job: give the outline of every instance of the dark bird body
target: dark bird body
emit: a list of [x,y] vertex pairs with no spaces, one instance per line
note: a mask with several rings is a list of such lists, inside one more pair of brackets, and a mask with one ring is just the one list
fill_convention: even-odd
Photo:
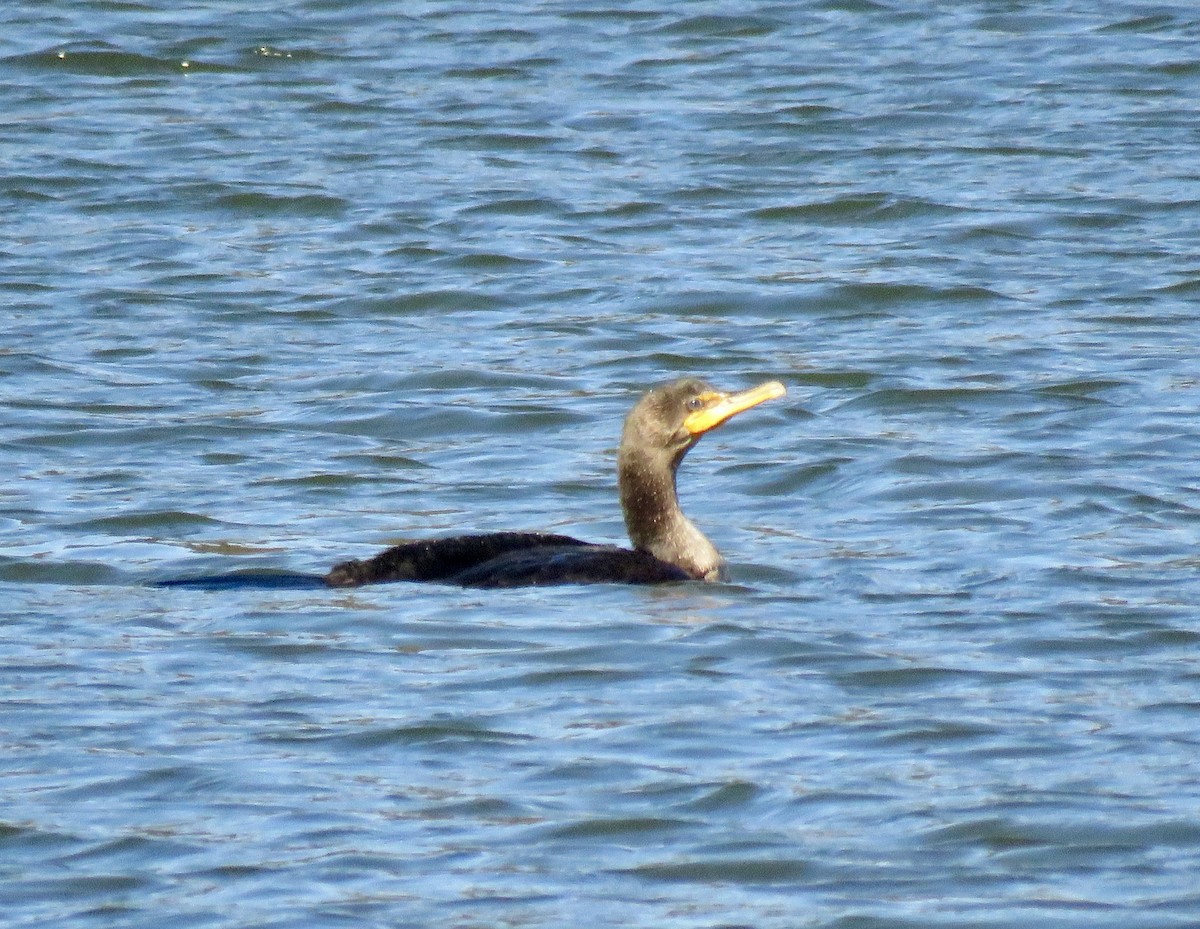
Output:
[[647,583],[686,580],[690,577],[682,568],[659,560],[646,552],[585,542],[569,536],[532,532],[503,532],[401,543],[366,561],[351,561],[338,565],[323,578],[329,586],[356,586],[384,581],[437,581],[475,587],[507,587],[592,582]]
[[165,582],[170,586],[222,587],[259,585],[257,579],[273,579],[261,586],[315,586],[348,587],[395,581],[436,582],[475,587],[501,587],[598,582],[644,584],[689,580],[724,580],[726,575],[725,561],[712,543],[680,510],[676,488],[676,472],[685,455],[704,434],[740,412],[785,393],[783,385],[772,381],[741,393],[723,394],[701,380],[687,378],[663,385],[646,393],[626,418],[618,458],[618,481],[622,508],[633,549],[585,542],[568,536],[537,532],[502,532],[410,541],[396,545],[369,559],[342,562],[324,576],[299,574],[234,574]]

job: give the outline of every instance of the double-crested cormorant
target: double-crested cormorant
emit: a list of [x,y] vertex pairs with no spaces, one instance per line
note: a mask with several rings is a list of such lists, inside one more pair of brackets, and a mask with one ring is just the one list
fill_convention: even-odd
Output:
[[685,378],[654,388],[645,394],[626,417],[618,457],[618,477],[621,505],[633,549],[584,542],[568,536],[535,532],[501,532],[405,542],[366,560],[352,560],[337,565],[324,576],[293,574],[237,574],[179,580],[167,584],[208,587],[257,586],[315,586],[346,587],[393,581],[430,581],[477,587],[505,587],[575,583],[656,583],[687,580],[725,580],[726,563],[713,544],[681,511],[676,490],[676,472],[686,453],[707,433],[735,415],[786,392],[777,380],[737,393],[722,393],[700,379]]
[[327,584],[337,587],[402,580],[451,582],[468,586],[495,587],[588,582],[648,583],[683,580],[725,580],[726,563],[711,541],[681,512],[676,491],[676,471],[686,454],[704,434],[738,413],[785,393],[784,385],[773,381],[739,393],[722,393],[699,379],[685,378],[656,388],[645,394],[626,417],[618,457],[618,477],[621,505],[633,549],[586,543],[568,536],[538,533],[505,532],[409,542],[395,546],[368,560],[340,563],[324,577]]

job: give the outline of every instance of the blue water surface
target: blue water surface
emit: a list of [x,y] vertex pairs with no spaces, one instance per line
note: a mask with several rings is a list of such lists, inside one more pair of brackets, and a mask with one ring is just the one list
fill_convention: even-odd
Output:
[[[870,929],[917,927],[1193,927],[1200,924],[1200,480],[1200,121],[1200,13],[1190,3],[824,2],[397,3],[296,0],[261,11],[218,0],[175,3],[62,0],[0,9],[0,293],[0,907],[11,927],[639,926]],[[166,577],[250,569],[316,572],[405,538],[466,530],[543,529],[623,543],[613,475],[621,420],[642,389],[686,372],[733,389],[777,377],[790,392],[706,437],[680,471],[682,503],[731,560],[731,584],[478,591],[403,583],[352,590],[183,590],[149,586]]]

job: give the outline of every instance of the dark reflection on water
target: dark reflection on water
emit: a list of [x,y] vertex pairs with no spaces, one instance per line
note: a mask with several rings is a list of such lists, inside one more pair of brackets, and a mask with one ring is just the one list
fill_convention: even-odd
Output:
[[[0,438],[2,542],[0,903],[13,926],[655,925],[1191,927],[1200,914],[1197,751],[1197,323],[1196,12],[1185,4],[916,7],[890,2],[506,9],[427,4],[401,10],[328,2],[264,13],[205,3],[165,11],[131,5],[12,6],[0,11],[0,87],[6,100]],[[733,585],[477,592],[443,587],[205,592],[148,588],[154,578],[239,569],[313,572],[419,532],[539,528],[622,542],[612,471],[620,421],[640,389],[685,372],[734,387],[779,377],[791,393],[705,439],[680,474],[684,505],[731,559]]]

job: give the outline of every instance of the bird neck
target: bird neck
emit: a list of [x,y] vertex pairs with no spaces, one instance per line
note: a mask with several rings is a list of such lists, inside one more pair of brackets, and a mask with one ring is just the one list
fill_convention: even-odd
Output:
[[712,543],[683,513],[679,505],[676,487],[676,472],[678,461],[665,461],[637,450],[621,448],[618,461],[620,499],[630,540],[635,548],[680,568],[696,579],[717,580],[725,578],[725,561]]

